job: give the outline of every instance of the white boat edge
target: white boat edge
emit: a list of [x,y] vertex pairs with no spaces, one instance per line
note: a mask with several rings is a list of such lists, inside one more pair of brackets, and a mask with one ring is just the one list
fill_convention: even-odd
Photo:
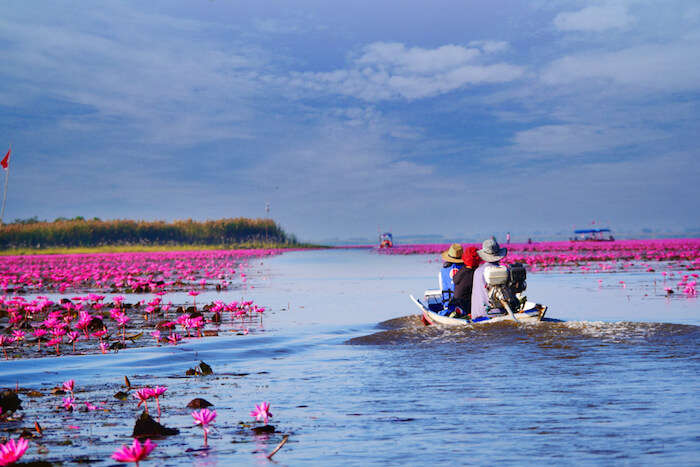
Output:
[[[413,295],[409,295],[414,304],[420,309],[424,318],[431,324],[440,324],[452,326],[462,326],[476,324],[485,324],[506,321],[513,321],[511,317],[507,315],[503,315],[493,316],[486,320],[474,322],[464,319],[456,318],[452,318],[435,313],[428,309],[420,300],[416,299]],[[548,307],[539,305],[533,302],[526,302],[525,307],[525,311],[514,314],[519,323],[536,323],[542,321]]]

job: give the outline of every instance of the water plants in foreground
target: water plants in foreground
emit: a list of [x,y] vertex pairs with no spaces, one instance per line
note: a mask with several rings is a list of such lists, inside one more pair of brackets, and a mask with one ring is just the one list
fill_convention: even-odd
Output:
[[270,411],[270,404],[267,402],[263,402],[259,404],[256,404],[254,410],[251,411],[250,415],[256,419],[256,421],[264,421],[265,424],[268,424],[269,417],[272,417],[272,413]]
[[[10,421],[18,425],[13,431],[21,432],[24,439],[15,440],[0,446],[0,465],[10,465],[27,452],[28,440],[41,439],[36,453],[44,460],[53,463],[98,463],[111,456],[115,461],[137,463],[146,460],[156,446],[151,440],[159,438],[158,464],[168,464],[168,459],[180,458],[187,453],[198,453],[217,449],[218,445],[210,445],[208,435],[219,420],[217,411],[203,406],[209,404],[201,398],[198,404],[187,404],[198,408],[190,411],[183,411],[184,404],[192,389],[191,382],[174,383],[176,395],[172,403],[164,407],[163,414],[173,416],[176,420],[190,413],[195,425],[201,428],[204,437],[203,448],[182,450],[183,437],[197,439],[196,433],[166,427],[155,421],[144,411],[137,417],[131,437],[136,440],[115,450],[129,423],[138,407],[130,402],[136,393],[149,394],[153,397],[171,392],[164,386],[143,386],[126,378],[123,385],[98,383],[92,386],[81,387],[80,393],[86,400],[101,401],[96,404],[75,400],[68,390],[79,386],[73,379],[46,390],[18,388],[19,393],[12,393],[17,399],[12,407],[23,411]],[[277,432],[272,426],[254,427],[239,421],[235,426],[245,429],[232,431],[232,426],[225,427],[227,434],[234,433],[235,443],[255,441],[257,447],[250,453],[257,454],[261,442],[274,441],[270,448],[280,442],[266,457],[271,457],[283,446],[287,436]],[[46,397],[50,394],[68,401],[74,409],[56,416],[56,407]],[[255,415],[259,421],[266,423],[271,416],[269,401],[255,405]],[[21,407],[17,394],[28,394],[27,406]],[[108,397],[117,386],[124,395],[119,397]],[[219,378],[231,378],[240,381],[240,375],[230,374]],[[94,443],[94,435],[101,432],[101,442]],[[217,440],[224,448],[228,442]],[[210,388],[210,382],[201,388]],[[29,459],[29,463],[40,459]],[[151,378],[143,375],[143,380]]]
[[[5,333],[0,333],[0,347],[6,360],[12,356],[31,357],[46,356],[47,350],[55,355],[100,352],[104,353],[132,346],[140,346],[170,344],[175,345],[186,339],[217,335],[222,332],[234,332],[244,335],[248,329],[262,324],[262,317],[267,309],[247,300],[238,300],[227,304],[219,300],[206,304],[198,309],[184,305],[176,306],[169,302],[163,304],[161,296],[149,302],[146,298],[135,303],[126,303],[120,295],[109,299],[102,295],[90,294],[84,296],[62,297],[54,301],[45,296],[38,296],[30,300],[20,295],[0,295],[0,326],[5,327]],[[42,342],[48,347],[42,352]]]
[[7,442],[3,444],[0,444],[0,466],[10,465],[18,461],[25,453],[28,447],[28,441],[22,437],[17,440],[11,439]]
[[204,446],[207,447],[208,443],[207,444],[208,439],[209,425],[213,423],[216,418],[217,414],[215,410],[210,410],[206,408],[197,411],[193,411],[191,414],[195,421],[194,420],[195,425],[199,425],[203,429],[204,439]]

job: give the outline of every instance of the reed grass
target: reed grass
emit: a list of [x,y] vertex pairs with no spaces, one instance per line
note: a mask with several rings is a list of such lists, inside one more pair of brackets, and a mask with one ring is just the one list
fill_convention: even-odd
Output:
[[53,222],[40,221],[28,223],[18,222],[0,226],[0,252],[13,254],[60,252],[153,251],[235,248],[278,248],[303,247],[293,235],[289,235],[271,219],[234,218],[204,221],[182,220],[173,222],[121,220],[104,221],[97,219],[88,220],[78,218],[70,220],[59,219]]
[[77,254],[118,253],[141,252],[197,251],[226,250],[251,249],[317,249],[328,248],[327,246],[304,243],[292,244],[286,243],[264,242],[260,243],[254,242],[245,242],[245,243],[222,245],[198,245],[194,244],[172,245],[105,245],[93,247],[66,247],[32,248],[27,247],[4,249],[0,250],[0,256],[46,255]]

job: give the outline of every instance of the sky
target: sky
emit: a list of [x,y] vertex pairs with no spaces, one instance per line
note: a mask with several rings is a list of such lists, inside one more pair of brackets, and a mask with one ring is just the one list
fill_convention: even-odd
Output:
[[602,224],[618,231],[698,232],[700,187],[700,3],[695,0],[469,1],[235,1],[231,0],[71,1],[4,0],[0,5],[0,152],[12,146],[5,222],[32,217],[51,220],[57,217],[158,220],[266,217],[265,211],[287,231],[306,241],[375,238],[378,230],[391,230],[398,238],[436,235],[468,239],[511,232],[514,240]]

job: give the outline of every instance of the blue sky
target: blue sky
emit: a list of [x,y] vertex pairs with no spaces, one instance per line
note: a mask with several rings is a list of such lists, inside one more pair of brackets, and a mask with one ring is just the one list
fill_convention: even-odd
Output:
[[470,238],[512,231],[515,240],[542,232],[565,232],[597,220],[618,230],[669,229],[678,232],[698,228],[700,103],[700,3],[693,1],[405,1],[127,1],[81,2],[33,2],[7,0],[0,3],[0,145],[14,145],[5,221],[33,216],[156,219],[263,217],[269,201],[272,217],[302,240],[374,237],[379,226],[401,235],[441,234],[451,238]]

